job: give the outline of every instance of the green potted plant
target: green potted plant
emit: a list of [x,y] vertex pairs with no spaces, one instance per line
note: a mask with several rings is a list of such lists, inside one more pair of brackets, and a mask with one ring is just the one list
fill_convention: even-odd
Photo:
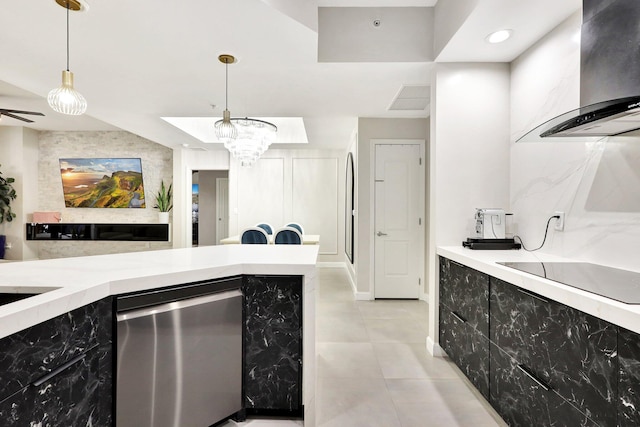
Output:
[[[0,224],[4,224],[4,221],[11,222],[16,217],[11,208],[11,201],[16,199],[17,195],[15,190],[11,184],[15,182],[15,178],[4,178],[0,170]],[[0,235],[0,259],[3,259],[5,253],[6,235]]]
[[155,196],[155,203],[154,208],[157,208],[159,211],[159,223],[169,223],[169,211],[173,208],[172,201],[172,183],[167,187],[165,186],[164,181],[161,181],[161,185],[158,191]]

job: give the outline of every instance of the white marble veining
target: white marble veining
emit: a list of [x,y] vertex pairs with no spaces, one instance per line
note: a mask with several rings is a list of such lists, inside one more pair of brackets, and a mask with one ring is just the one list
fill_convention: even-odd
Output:
[[460,247],[438,247],[437,254],[515,285],[597,317],[635,332],[640,333],[640,305],[627,304],[523,272],[497,264],[497,262],[532,262],[540,261],[575,262],[576,260],[543,253],[532,253],[521,250],[497,251],[472,250]]
[[580,106],[580,36],[581,15],[577,12],[511,63],[511,138],[510,209],[513,214],[511,231],[521,237],[527,246],[533,248],[539,246],[543,239],[547,219],[557,211],[565,212],[565,230],[559,233],[551,227],[543,252],[574,259],[634,270],[639,268],[636,246],[640,237],[640,134],[636,132],[623,136],[610,137],[598,142],[583,140],[555,138],[554,142],[530,143],[513,143],[519,136],[544,121]]

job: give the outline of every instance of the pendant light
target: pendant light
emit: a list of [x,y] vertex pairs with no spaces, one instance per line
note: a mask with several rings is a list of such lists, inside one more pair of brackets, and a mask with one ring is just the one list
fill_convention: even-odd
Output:
[[223,119],[216,122],[215,127],[216,137],[221,141],[232,156],[240,161],[241,166],[252,166],[268,148],[272,142],[274,142],[276,137],[277,127],[271,123],[262,120],[250,118],[231,118],[228,108],[228,65],[235,63],[235,58],[231,55],[224,55],[218,57],[219,61],[225,64],[225,109],[223,113]]
[[66,69],[62,73],[62,85],[50,91],[47,99],[50,106],[54,111],[64,114],[71,115],[80,115],[84,114],[87,108],[87,103],[84,97],[74,89],[73,80],[73,74],[69,69],[69,9],[80,10],[81,5],[78,1],[72,0],[56,0],[57,3],[66,9],[66,17],[67,65]]
[[235,58],[231,55],[220,55],[217,59],[225,64],[225,109],[223,113],[223,119],[216,122],[215,127],[216,135],[219,140],[225,144],[229,143],[237,138],[237,128],[231,123],[230,112],[228,109],[228,63],[235,63]]

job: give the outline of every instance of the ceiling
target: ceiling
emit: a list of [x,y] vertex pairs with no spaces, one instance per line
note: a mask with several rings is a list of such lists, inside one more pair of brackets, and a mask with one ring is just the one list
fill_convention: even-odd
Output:
[[[433,7],[437,0],[192,0],[188,2],[161,2],[150,0],[89,0],[89,11],[70,13],[71,47],[70,69],[75,73],[75,86],[87,99],[89,107],[84,117],[63,116],[50,110],[45,99],[49,90],[60,85],[61,73],[65,66],[65,11],[52,0],[5,2],[0,18],[0,108],[41,111],[46,115],[27,127],[42,130],[125,130],[170,147],[190,146],[211,148],[213,144],[204,144],[166,122],[160,117],[213,117],[220,117],[224,108],[224,66],[216,59],[221,52],[235,55],[239,62],[229,67],[229,108],[234,116],[267,117],[303,117],[310,148],[345,148],[360,117],[427,117],[430,110],[389,110],[390,106],[405,85],[425,86],[430,84],[434,61],[396,62],[318,62],[319,34],[309,24],[309,14],[317,13],[317,7]],[[437,61],[460,61],[509,62],[556,25],[580,8],[580,0],[476,0],[474,8],[439,55]],[[514,37],[504,45],[490,46],[483,41],[489,31],[506,27],[514,30]],[[3,117],[0,126],[22,126],[23,122]],[[469,4],[472,0],[445,0]]]

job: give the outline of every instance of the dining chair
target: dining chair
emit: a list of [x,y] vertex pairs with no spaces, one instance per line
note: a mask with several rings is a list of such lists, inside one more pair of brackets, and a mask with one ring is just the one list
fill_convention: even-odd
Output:
[[293,222],[285,224],[285,227],[291,227],[295,228],[299,231],[301,235],[305,235],[304,230],[301,224]]
[[273,233],[273,228],[270,224],[266,223],[259,223],[254,226],[257,227],[262,228],[268,235],[272,235]]
[[246,229],[241,233],[240,244],[269,244],[269,237],[265,230],[259,227],[251,227]]
[[298,244],[298,245],[302,244],[302,236],[300,232],[296,228],[292,227],[284,227],[280,229],[275,233],[274,242],[276,244]]

